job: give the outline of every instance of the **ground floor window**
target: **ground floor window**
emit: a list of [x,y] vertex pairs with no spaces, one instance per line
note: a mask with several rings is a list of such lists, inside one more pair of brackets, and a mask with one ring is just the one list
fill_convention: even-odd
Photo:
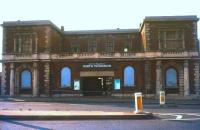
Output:
[[176,88],[177,86],[177,73],[176,69],[172,68],[168,68],[166,71],[166,87],[169,88]]
[[27,89],[31,88],[31,72],[28,70],[23,70],[21,74],[21,88],[23,89]]
[[62,67],[61,74],[61,88],[64,88],[72,86],[71,85],[71,69],[68,67],[64,67],[63,69]]
[[133,87],[135,84],[135,71],[133,67],[129,66],[127,66],[124,70],[124,86],[127,87]]

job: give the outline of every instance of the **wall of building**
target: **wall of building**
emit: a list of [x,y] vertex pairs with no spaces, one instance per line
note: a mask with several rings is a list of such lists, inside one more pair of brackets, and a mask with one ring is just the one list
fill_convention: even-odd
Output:
[[[51,25],[47,25],[15,26],[8,26],[4,27],[4,40],[3,44],[5,49],[3,53],[5,73],[2,79],[5,80],[5,94],[1,88],[1,92],[8,96],[11,92],[11,68],[13,68],[14,76],[14,95],[27,94],[37,96],[50,96],[56,94],[76,95],[81,96],[82,92],[82,88],[79,90],[74,90],[74,80],[77,79],[82,80],[81,73],[84,72],[111,72],[115,73],[111,76],[113,79],[120,79],[121,85],[120,90],[115,90],[113,85],[111,94],[114,96],[129,96],[139,91],[145,94],[154,95],[158,94],[160,90],[165,90],[167,94],[175,94],[181,96],[195,95],[199,95],[200,91],[199,72],[199,54],[196,47],[196,25],[194,21],[144,21],[139,32],[115,33],[110,32],[104,33],[70,34],[57,29]],[[183,48],[171,48],[167,49],[160,45],[159,34],[161,30],[183,30],[184,44]],[[16,34],[33,34],[35,39],[28,41],[33,43],[31,52],[16,52]],[[29,90],[21,90],[20,86],[20,74],[25,69],[30,70],[32,78],[31,82],[32,86]],[[131,87],[124,86],[124,68],[128,66],[134,67],[135,73],[135,85]],[[166,88],[166,72],[169,67],[176,69],[177,75],[177,86],[174,88]],[[61,69],[68,66],[71,70],[71,87],[61,88]],[[113,41],[114,45],[114,51],[110,52],[106,52],[105,46],[108,41]],[[97,51],[92,52],[88,50],[88,44],[93,41],[97,42]],[[83,65],[94,64],[97,63],[111,65],[111,67],[83,67]],[[73,52],[71,48],[74,43],[80,44],[80,52]],[[126,47],[126,43],[131,41],[132,48],[128,48],[128,52],[123,51]],[[91,53],[97,53],[97,55],[88,55]],[[34,82],[37,78],[38,82]]]
[[125,43],[131,41],[132,43],[132,49],[129,51],[137,51],[135,52],[141,51],[141,46],[139,36],[140,36],[139,33],[120,34],[114,34],[110,33],[112,34],[93,34],[83,35],[85,34],[79,35],[67,35],[66,34],[64,43],[62,43],[61,48],[62,51],[65,52],[71,52],[70,47],[71,49],[71,44],[75,43],[79,43],[80,45],[80,52],[88,52],[88,43],[92,42],[93,41],[97,42],[97,52],[105,52],[105,45],[108,40],[109,42],[109,40],[114,42],[114,51],[117,52],[123,52],[125,47]]
[[179,29],[184,31],[185,49],[184,47],[182,50],[191,51],[196,49],[196,44],[194,40],[193,30],[193,26],[194,26],[192,21],[171,21],[173,22],[165,21],[152,22],[146,21],[148,22],[144,22],[144,24],[141,30],[141,32],[143,44],[145,46],[146,50],[153,51],[158,51],[159,49],[159,30],[162,29],[170,29],[175,30]]

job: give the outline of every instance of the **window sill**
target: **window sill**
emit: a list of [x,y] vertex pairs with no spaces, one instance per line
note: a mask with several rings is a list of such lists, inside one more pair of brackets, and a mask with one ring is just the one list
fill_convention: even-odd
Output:
[[172,86],[168,87],[165,87],[165,89],[176,89],[180,87],[177,86]]
[[60,86],[59,89],[71,89],[73,87],[71,86]]
[[124,86],[124,88],[134,88],[136,86],[134,85],[132,86]]
[[29,90],[33,88],[31,87],[29,88],[19,88],[22,90]]

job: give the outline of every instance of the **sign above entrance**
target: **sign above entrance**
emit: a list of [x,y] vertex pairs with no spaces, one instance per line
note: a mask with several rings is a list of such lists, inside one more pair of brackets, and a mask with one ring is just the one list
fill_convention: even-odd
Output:
[[83,68],[110,68],[113,66],[111,64],[101,63],[90,63],[82,65]]
[[108,76],[113,77],[114,75],[114,71],[81,71],[80,73],[80,77],[94,77],[97,76],[95,77],[104,76]]

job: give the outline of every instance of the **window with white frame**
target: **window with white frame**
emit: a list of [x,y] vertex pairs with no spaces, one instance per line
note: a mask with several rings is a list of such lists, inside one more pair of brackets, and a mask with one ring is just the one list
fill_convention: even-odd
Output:
[[34,33],[16,33],[14,36],[14,52],[17,53],[28,53],[37,52],[37,35]]
[[184,32],[183,30],[175,29],[169,30],[171,29],[163,29],[159,30],[159,48],[162,49],[183,49],[185,48],[184,37]]
[[132,50],[132,40],[127,40],[124,45],[124,52],[128,52]]
[[80,52],[80,44],[76,42],[72,42],[74,43],[71,43],[71,52]]
[[95,41],[89,41],[88,46],[88,52],[96,52],[97,50],[97,42]]
[[105,51],[108,52],[114,52],[114,41],[112,40],[108,40],[105,45]]

